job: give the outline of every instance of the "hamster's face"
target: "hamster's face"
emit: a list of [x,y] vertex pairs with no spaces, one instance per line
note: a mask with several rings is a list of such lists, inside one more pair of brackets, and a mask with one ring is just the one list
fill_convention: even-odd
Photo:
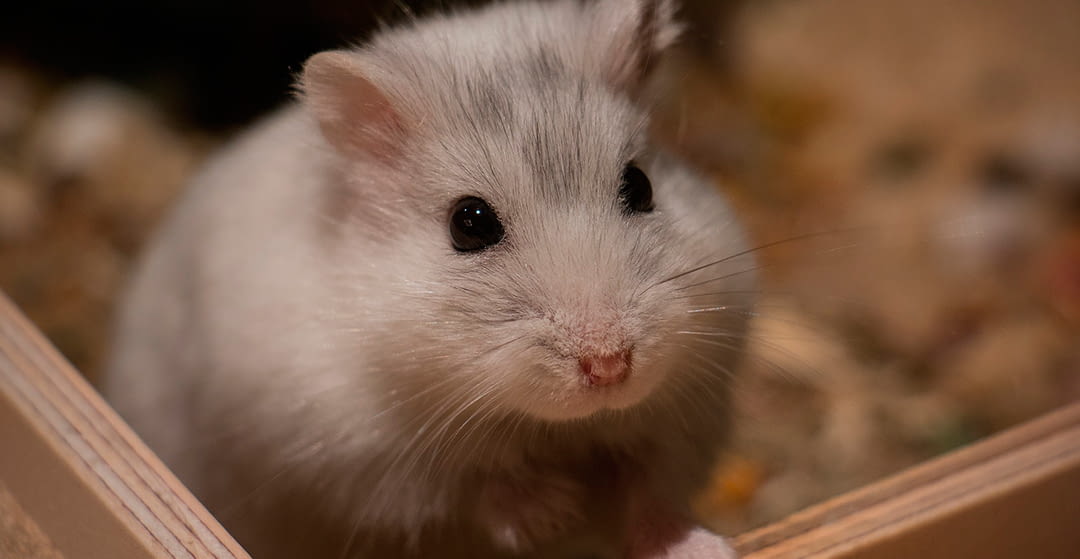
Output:
[[428,131],[408,151],[406,190],[383,198],[387,214],[409,215],[407,229],[388,234],[361,222],[353,234],[379,240],[391,262],[375,271],[395,318],[394,337],[371,342],[402,351],[386,358],[408,367],[387,363],[399,383],[443,387],[483,398],[492,409],[521,412],[547,420],[568,420],[633,407],[662,392],[673,397],[702,398],[700,382],[723,382],[739,351],[754,286],[753,259],[745,254],[742,233],[719,194],[703,180],[644,151],[645,118],[635,107],[602,87],[568,81],[538,86],[527,95],[514,95],[512,84],[475,82],[462,91],[461,102],[428,123]]

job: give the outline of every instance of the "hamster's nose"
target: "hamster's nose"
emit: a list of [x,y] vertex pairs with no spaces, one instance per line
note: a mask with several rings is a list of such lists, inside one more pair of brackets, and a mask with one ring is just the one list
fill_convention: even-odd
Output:
[[603,355],[586,355],[579,358],[580,370],[588,386],[606,386],[618,384],[624,381],[629,375],[632,359],[632,350],[625,350],[613,354]]

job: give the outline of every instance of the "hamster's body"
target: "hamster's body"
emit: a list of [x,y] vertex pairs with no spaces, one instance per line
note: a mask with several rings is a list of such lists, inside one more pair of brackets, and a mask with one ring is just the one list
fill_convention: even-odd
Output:
[[[315,56],[304,73],[305,98],[255,127],[209,164],[152,242],[124,303],[105,391],[116,407],[257,559],[316,557],[642,556],[657,553],[687,534],[688,500],[701,484],[724,437],[726,378],[740,351],[754,281],[741,233],[724,201],[705,181],[643,145],[644,115],[629,101],[639,78],[631,71],[670,40],[667,3],[506,4],[482,11],[432,19],[380,34],[367,48]],[[447,231],[447,216],[456,199],[488,201],[506,233],[480,250],[463,250]],[[624,177],[640,164],[655,187],[655,203],[628,205]],[[723,544],[696,533],[683,545],[715,554]],[[643,34],[644,46],[625,42],[622,32]]]

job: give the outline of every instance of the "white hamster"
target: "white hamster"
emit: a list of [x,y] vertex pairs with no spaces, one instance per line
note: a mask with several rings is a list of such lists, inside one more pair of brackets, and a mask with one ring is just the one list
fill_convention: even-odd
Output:
[[257,559],[377,557],[568,557],[727,556],[723,540],[691,527],[688,500],[701,486],[726,435],[728,378],[739,358],[756,286],[753,258],[731,209],[708,182],[646,145],[647,114],[636,102],[651,63],[677,36],[670,0],[557,0],[513,3],[423,19],[382,31],[363,47],[317,54],[303,67],[299,99],[227,147],[196,179],[145,253],[120,312],[116,342],[104,388],[108,399]]

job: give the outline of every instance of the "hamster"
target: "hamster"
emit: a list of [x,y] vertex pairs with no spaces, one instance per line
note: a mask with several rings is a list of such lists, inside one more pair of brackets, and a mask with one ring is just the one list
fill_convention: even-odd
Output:
[[382,557],[733,557],[722,539],[692,526],[689,502],[725,441],[728,376],[738,363],[756,288],[753,254],[728,204],[708,181],[646,144],[647,112],[638,105],[650,66],[678,34],[669,0],[515,2],[431,17],[382,31],[362,47],[313,55],[302,69],[297,100],[234,141],[199,174],[147,249],[120,310],[115,345],[103,390],[119,411],[256,559]]

